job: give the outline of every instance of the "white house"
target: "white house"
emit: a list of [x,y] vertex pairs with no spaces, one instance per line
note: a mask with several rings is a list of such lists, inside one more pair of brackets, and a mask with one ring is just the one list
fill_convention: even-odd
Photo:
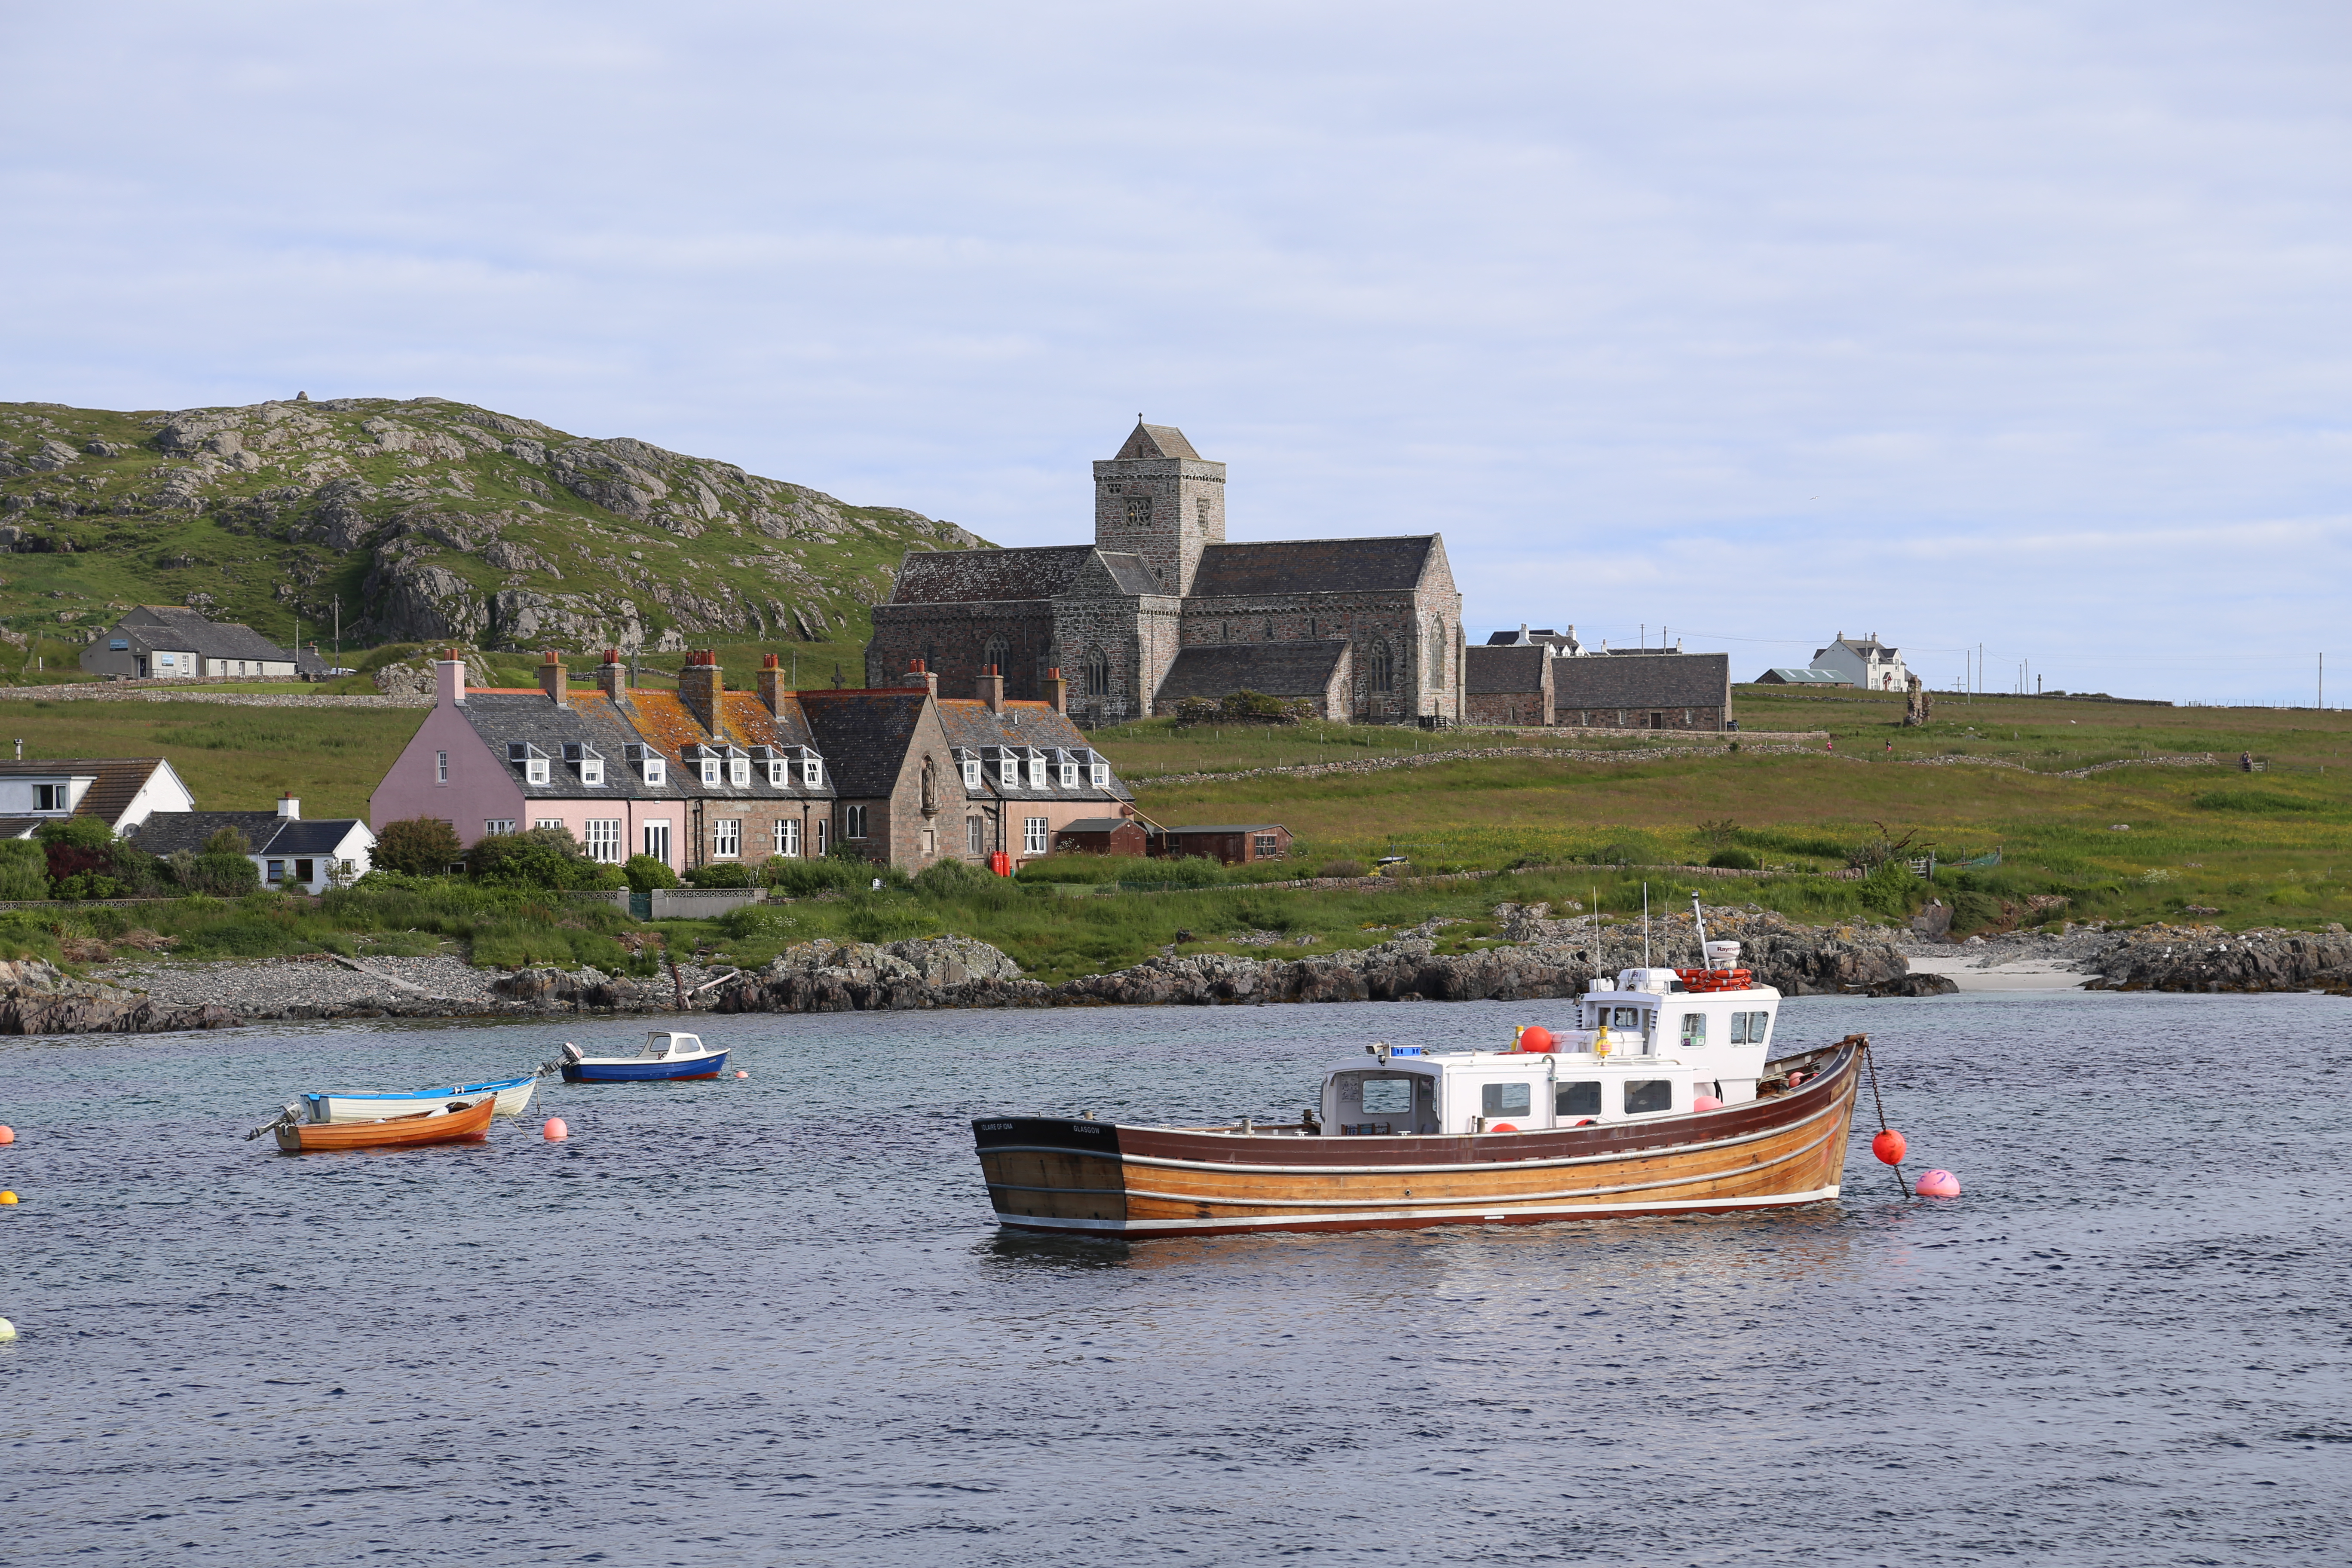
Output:
[[123,759],[20,759],[0,762],[0,837],[28,837],[41,823],[79,816],[99,817],[118,834],[133,834],[155,813],[181,814],[194,809],[194,796],[167,761],[159,757]]
[[1849,639],[1841,632],[1830,647],[1818,650],[1811,661],[1811,668],[1836,671],[1857,687],[1878,691],[1902,691],[1907,689],[1908,675],[1898,649],[1882,644],[1874,633],[1862,638]]
[[244,837],[262,884],[267,888],[318,893],[340,883],[346,884],[369,871],[376,838],[365,822],[358,819],[301,819],[299,801],[290,795],[280,799],[276,811],[192,811],[152,818],[132,840],[147,852],[164,857],[181,849],[202,854],[206,842],[222,827],[235,827]]

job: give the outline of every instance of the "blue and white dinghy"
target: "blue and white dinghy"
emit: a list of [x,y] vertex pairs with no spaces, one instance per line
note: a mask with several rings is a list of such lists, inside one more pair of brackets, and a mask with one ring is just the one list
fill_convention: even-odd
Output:
[[729,1050],[707,1047],[697,1034],[651,1030],[644,1051],[634,1057],[595,1057],[586,1055],[578,1046],[566,1041],[561,1057],[541,1070],[558,1070],[567,1082],[614,1082],[671,1081],[716,1078],[725,1068]]
[[450,1100],[474,1101],[485,1096],[496,1096],[495,1117],[517,1117],[527,1110],[540,1079],[537,1073],[502,1079],[403,1091],[374,1091],[306,1094],[301,1098],[310,1123],[341,1123],[369,1121],[429,1109]]

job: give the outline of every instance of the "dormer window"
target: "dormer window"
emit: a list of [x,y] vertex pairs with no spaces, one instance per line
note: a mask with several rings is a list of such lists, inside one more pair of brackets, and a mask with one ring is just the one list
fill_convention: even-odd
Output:
[[1046,787],[1046,774],[1047,760],[1044,752],[1031,747],[1024,752],[1027,770],[1028,787],[1032,789],[1043,789]]
[[562,749],[563,760],[577,769],[580,780],[584,785],[603,786],[604,783],[604,760],[594,747],[583,742],[564,742]]
[[790,775],[789,764],[781,749],[761,744],[751,749],[749,765],[755,767],[769,786],[781,788],[788,786]]
[[977,751],[959,748],[952,752],[961,769],[963,786],[968,795],[976,795],[983,786],[982,760]]
[[653,747],[633,742],[624,748],[625,762],[632,770],[637,772],[645,784],[659,786],[666,782],[666,761]]
[[1108,788],[1110,780],[1109,764],[1097,753],[1090,751],[1085,753],[1087,760],[1090,787],[1100,790]]
[[747,756],[730,754],[728,760],[730,784],[736,786],[747,786],[751,783],[750,761]]
[[799,749],[802,780],[804,788],[821,788],[824,781],[824,765],[822,756],[812,749],[803,747]]
[[35,810],[42,812],[60,811],[67,810],[70,785],[61,784],[37,784],[34,786]]
[[1020,788],[1020,763],[1018,752],[1010,748],[998,748],[998,779],[1001,786],[1008,789]]
[[1078,784],[1079,763],[1076,755],[1068,751],[1057,749],[1053,753],[1058,786],[1064,789],[1076,789]]
[[706,755],[699,760],[699,779],[704,785],[717,785],[719,782],[719,759]]
[[550,758],[535,746],[526,742],[516,742],[509,743],[508,757],[510,764],[520,767],[527,783],[535,785],[544,785],[550,782]]

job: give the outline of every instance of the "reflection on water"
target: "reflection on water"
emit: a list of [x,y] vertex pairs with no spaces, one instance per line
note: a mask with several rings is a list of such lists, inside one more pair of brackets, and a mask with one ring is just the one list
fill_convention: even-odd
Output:
[[[1006,1111],[1194,1121],[1286,1112],[1368,1038],[1495,1044],[1549,1004],[715,1018],[706,1033],[753,1075],[704,1085],[546,1087],[530,1119],[474,1147],[290,1160],[238,1136],[299,1089],[453,1081],[546,1060],[563,1026],[273,1028],[161,1040],[0,1044],[3,1184],[29,1201],[0,1215],[0,1309],[26,1335],[0,1351],[0,1561],[220,1562],[1045,1563],[1252,1561],[1297,1552],[1342,1563],[2298,1562],[2343,1558],[2348,1425],[2341,1002],[2330,998],[1977,997],[1798,1001],[1784,1015],[1791,1040],[1873,1032],[1890,1110],[1917,1158],[1959,1171],[1969,1195],[1940,1205],[1902,1198],[1857,1131],[1843,1201],[1801,1212],[1418,1231],[1111,1241],[1001,1235],[991,1223],[967,1121]],[[574,1129],[563,1145],[534,1136],[549,1113]]]

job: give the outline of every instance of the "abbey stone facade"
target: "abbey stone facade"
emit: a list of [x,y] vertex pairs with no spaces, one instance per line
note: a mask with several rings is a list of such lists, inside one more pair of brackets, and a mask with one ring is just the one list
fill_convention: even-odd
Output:
[[897,684],[919,660],[946,693],[973,692],[992,667],[1002,673],[1007,698],[1042,699],[1059,670],[1071,718],[1093,725],[1170,711],[1184,697],[1219,698],[1242,688],[1310,702],[1319,716],[1361,722],[1455,722],[1465,712],[1462,605],[1439,535],[1232,544],[1226,541],[1225,464],[1202,459],[1177,427],[1139,423],[1115,458],[1095,462],[1095,542],[1090,545],[908,553],[888,602],[875,606],[865,675],[869,688]]

